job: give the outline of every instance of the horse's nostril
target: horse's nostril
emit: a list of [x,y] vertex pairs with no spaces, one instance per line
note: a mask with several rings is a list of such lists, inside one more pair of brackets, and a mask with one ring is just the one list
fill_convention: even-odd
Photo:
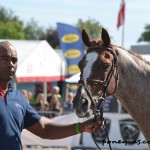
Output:
[[80,103],[78,104],[83,105],[85,101],[85,100],[86,99],[81,99]]
[[84,98],[80,101],[80,106],[84,106],[83,107],[88,105],[88,100]]

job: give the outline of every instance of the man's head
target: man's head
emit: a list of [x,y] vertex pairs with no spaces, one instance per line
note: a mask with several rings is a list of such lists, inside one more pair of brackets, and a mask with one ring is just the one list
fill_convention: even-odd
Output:
[[8,42],[6,41],[2,42],[0,42],[0,82],[5,82],[3,83],[7,82],[6,83],[11,80],[14,76],[17,68],[18,57],[17,56],[17,52],[14,46]]

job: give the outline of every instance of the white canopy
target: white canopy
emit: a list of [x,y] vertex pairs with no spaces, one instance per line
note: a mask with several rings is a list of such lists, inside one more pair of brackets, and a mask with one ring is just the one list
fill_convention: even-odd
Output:
[[69,78],[68,77],[65,81],[68,83],[77,83],[80,79],[80,73],[78,73],[74,75]]
[[150,54],[143,54],[141,55],[145,60],[150,61]]
[[4,40],[9,42],[16,47],[18,54],[19,61],[18,62],[18,68],[16,74],[16,80],[19,82],[26,82],[51,81],[55,81],[64,80],[65,78],[66,73],[65,68],[65,61],[63,60],[62,59],[48,43],[47,41],[43,40],[43,41],[15,40]]

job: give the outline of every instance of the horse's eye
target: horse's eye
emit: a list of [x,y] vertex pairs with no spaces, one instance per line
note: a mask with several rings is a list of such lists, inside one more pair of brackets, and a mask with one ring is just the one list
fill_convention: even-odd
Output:
[[104,69],[108,69],[110,65],[110,63],[104,63],[103,66]]

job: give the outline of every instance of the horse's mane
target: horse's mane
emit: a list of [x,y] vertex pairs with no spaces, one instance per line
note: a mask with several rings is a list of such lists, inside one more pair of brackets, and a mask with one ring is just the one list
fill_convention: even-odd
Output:
[[122,49],[126,51],[131,55],[132,55],[145,62],[145,63],[150,65],[150,62],[146,60],[139,54],[130,50],[128,51],[121,47],[116,45],[111,44],[110,47],[116,47]]

